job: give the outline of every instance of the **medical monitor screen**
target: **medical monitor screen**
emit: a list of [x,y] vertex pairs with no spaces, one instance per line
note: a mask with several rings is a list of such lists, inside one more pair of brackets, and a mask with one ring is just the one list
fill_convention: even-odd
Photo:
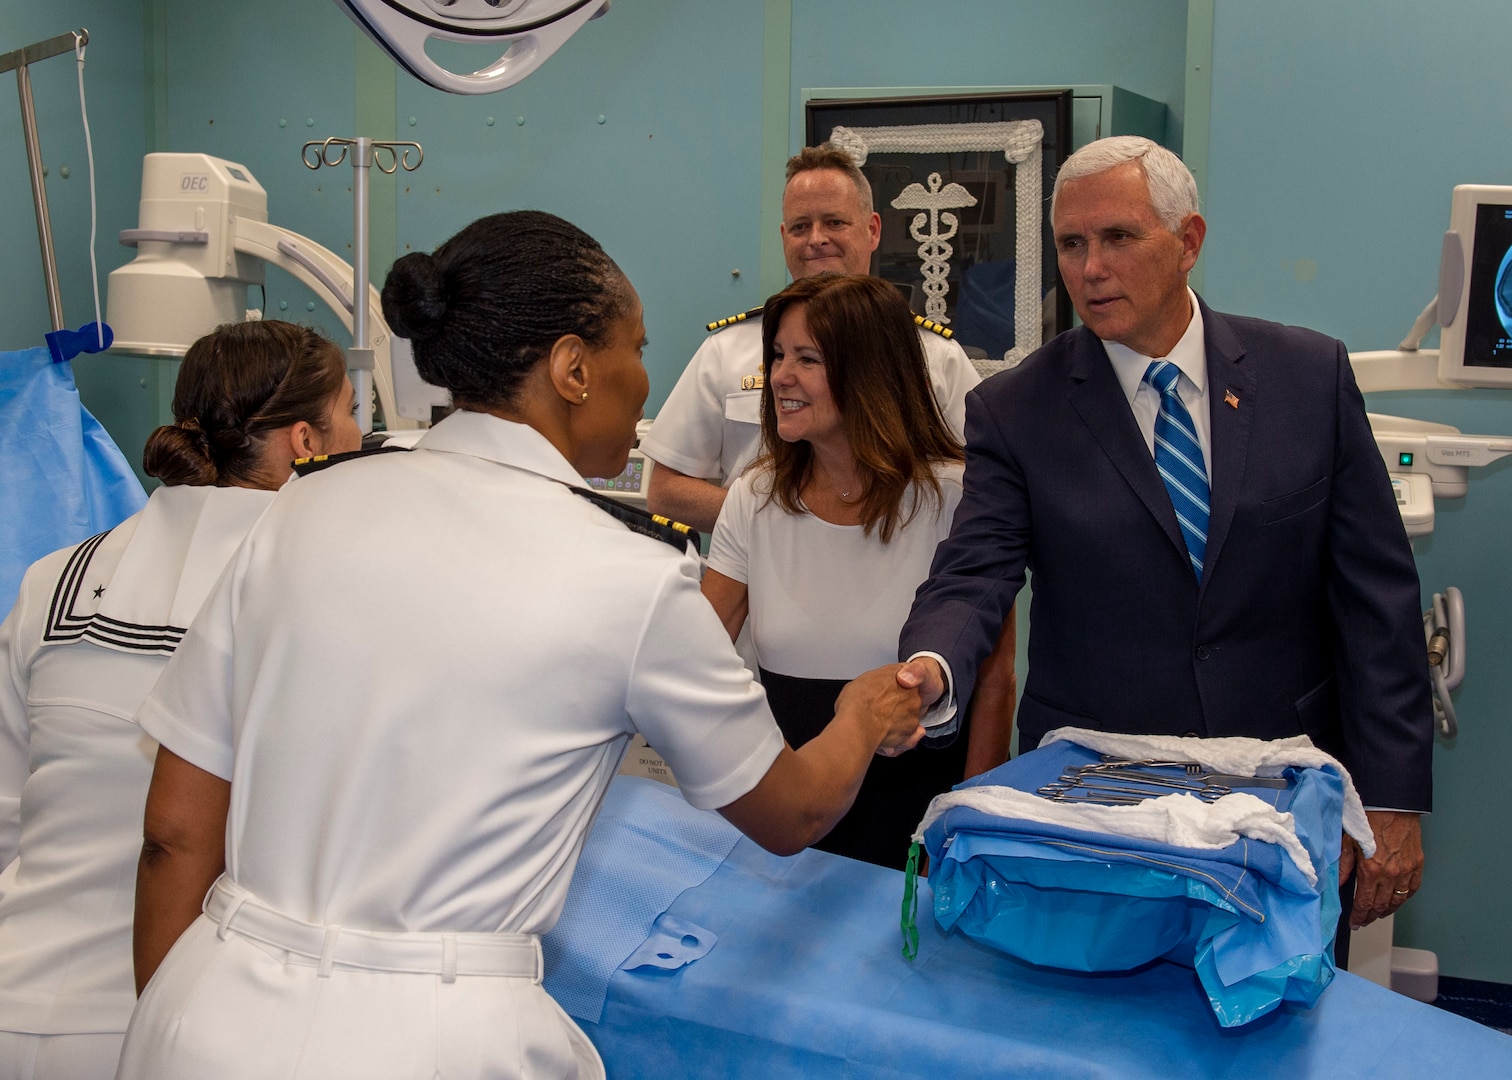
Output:
[[1466,367],[1512,368],[1512,205],[1482,203],[1477,207],[1469,277],[1463,362]]

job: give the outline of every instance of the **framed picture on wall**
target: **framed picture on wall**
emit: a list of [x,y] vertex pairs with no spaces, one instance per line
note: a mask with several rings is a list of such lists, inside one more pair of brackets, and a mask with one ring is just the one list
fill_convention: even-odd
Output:
[[973,359],[1012,366],[1054,334],[1070,327],[1070,306],[1058,277],[1047,205],[1055,173],[1070,151],[1072,91],[1068,90],[862,99],[818,98],[806,102],[806,145],[831,141],[852,154],[873,188],[874,206],[882,218],[881,240],[871,270],[906,293],[915,312],[949,328]]

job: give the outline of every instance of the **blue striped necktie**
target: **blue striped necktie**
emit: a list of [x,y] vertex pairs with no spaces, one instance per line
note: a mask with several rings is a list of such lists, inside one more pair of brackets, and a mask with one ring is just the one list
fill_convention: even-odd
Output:
[[1193,568],[1199,582],[1202,578],[1209,517],[1209,486],[1202,452],[1191,417],[1177,392],[1179,369],[1169,361],[1155,360],[1146,370],[1143,380],[1160,394],[1161,402],[1154,429],[1154,460],[1172,502]]

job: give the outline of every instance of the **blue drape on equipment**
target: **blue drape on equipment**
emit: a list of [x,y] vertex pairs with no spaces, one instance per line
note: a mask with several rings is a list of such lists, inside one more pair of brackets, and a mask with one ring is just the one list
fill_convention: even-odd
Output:
[[0,516],[0,618],[10,613],[25,569],[38,558],[115,526],[145,506],[146,494],[126,460],[104,429],[81,403],[69,362],[55,363],[46,347],[0,353],[0,490],[4,511]]
[[[941,925],[1029,963],[1083,972],[1127,971],[1162,957],[1195,969],[1220,1025],[1243,1026],[1288,1001],[1309,1008],[1333,979],[1332,940],[1338,916],[1337,871],[1344,779],[1331,769],[1288,769],[1289,790],[1247,789],[1247,793],[1291,814],[1297,837],[1319,876],[1311,883],[1278,845],[1242,837],[1217,852],[1079,830],[1030,819],[995,815],[964,807],[950,808],[925,831],[935,916]],[[1099,760],[1095,752],[1068,742],[1058,742],[1027,753],[956,788],[997,785],[1032,792],[1070,770]]]
[[783,859],[742,838],[707,880],[689,880],[650,934],[677,920],[718,941],[703,957],[676,967],[624,962],[633,946],[601,934],[594,917],[621,905],[639,907],[640,878],[687,860],[686,825],[663,822],[703,813],[711,835],[725,823],[717,815],[681,806],[678,792],[650,781],[618,777],[584,847],[566,906],[586,917],[558,922],[556,957],[601,957],[613,969],[605,996],[585,1009],[563,1002],[596,1044],[610,1077],[676,1077],[752,1080],[802,1076],[805,1080],[1015,1080],[1203,1080],[1256,1077],[1302,1080],[1512,1077],[1512,1038],[1341,972],[1312,1009],[1285,1003],[1241,1029],[1220,1026],[1193,970],[1173,963],[1146,964],[1130,972],[1092,975],[1029,965],[942,928],[929,916],[936,898],[922,879],[919,957],[909,962],[898,947],[900,872],[811,849]]

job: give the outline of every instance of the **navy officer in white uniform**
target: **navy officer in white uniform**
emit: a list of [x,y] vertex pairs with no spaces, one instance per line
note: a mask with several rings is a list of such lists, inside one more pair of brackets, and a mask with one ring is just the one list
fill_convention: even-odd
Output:
[[637,534],[595,502],[583,479],[623,469],[648,389],[641,304],[626,277],[590,236],[548,213],[518,212],[478,220],[431,254],[408,254],[393,266],[382,296],[389,324],[412,341],[421,376],[450,390],[459,408],[408,451],[370,455],[294,481],[251,533],[137,718],[162,744],[148,798],[136,922],[137,979],[148,982],[124,1047],[120,1077],[599,1077],[604,1070],[591,1044],[541,988],[539,936],[556,922],[588,828],[631,737],[639,730],[673,767],[690,804],[715,809],[772,851],[795,852],[824,834],[849,806],[874,752],[894,753],[919,739],[917,693],[896,688],[896,665],[863,675],[843,691],[828,729],[794,752],[698,588],[697,561],[684,544]]
[[[761,451],[760,404],[763,377],[760,309],[709,325],[712,332],[689,363],[639,448],[657,464],[651,475],[646,501],[652,511],[708,531],[713,528],[728,487]],[[826,272],[866,275],[881,236],[881,218],[873,208],[871,185],[847,153],[829,144],[805,148],[787,162],[781,229],[787,268],[795,280]],[[981,381],[962,348],[937,325],[920,319],[920,338],[926,355],[932,387],[948,426],[959,440],[963,438],[965,395]]]

